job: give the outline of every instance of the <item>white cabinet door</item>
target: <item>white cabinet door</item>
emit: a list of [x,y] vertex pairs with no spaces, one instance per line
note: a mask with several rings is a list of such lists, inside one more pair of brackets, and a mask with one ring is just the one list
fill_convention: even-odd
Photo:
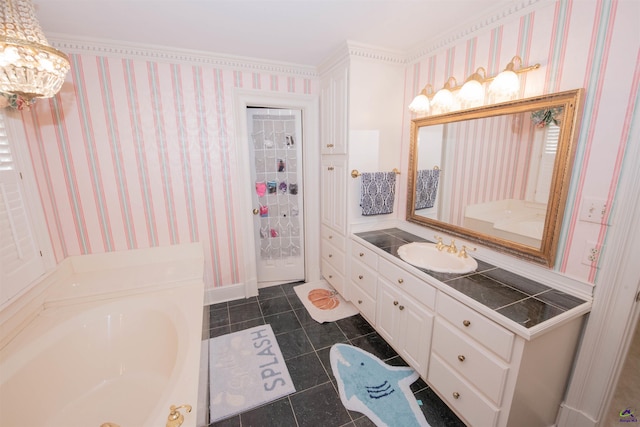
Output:
[[401,311],[397,308],[400,304],[400,293],[391,284],[379,278],[378,283],[377,312],[376,318],[377,326],[377,330],[389,344],[398,350],[399,342],[399,328]]
[[433,314],[384,279],[378,279],[377,330],[396,350],[422,377],[426,378],[431,341],[433,322]]
[[321,154],[347,154],[348,100],[348,64],[345,63],[321,78],[320,96],[321,110]]
[[413,301],[411,298],[406,297],[399,303],[401,304],[399,308],[403,314],[400,316],[399,339],[399,346],[406,361],[419,372],[422,377],[426,379],[430,351],[434,317],[429,311]]
[[321,173],[321,194],[322,213],[321,218],[323,224],[335,230],[343,235],[346,235],[346,197],[347,169],[345,156],[322,156]]

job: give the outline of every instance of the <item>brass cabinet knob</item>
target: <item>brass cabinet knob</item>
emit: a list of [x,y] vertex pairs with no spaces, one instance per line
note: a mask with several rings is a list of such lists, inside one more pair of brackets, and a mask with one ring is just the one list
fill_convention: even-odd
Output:
[[258,208],[254,208],[252,211],[253,214],[256,215],[259,213],[259,209]]
[[333,171],[334,169],[335,168],[331,166],[326,169],[329,171]]
[[364,253],[360,252],[359,255],[361,257],[365,256],[364,255]]
[[471,322],[468,320],[463,320],[463,322],[462,322],[465,327],[466,327],[470,326]]
[[329,148],[333,148],[334,146],[334,144],[326,144],[326,147]]
[[359,303],[357,304],[362,304],[363,301],[361,300],[356,301]]
[[334,237],[331,235],[329,235],[328,238],[331,239]]
[[460,395],[458,392],[453,392],[453,395],[454,399],[459,399]]
[[395,306],[396,306],[400,303],[398,301],[394,301],[393,304]]
[[404,310],[405,307],[402,305],[401,304],[398,308],[400,309],[398,310],[402,310],[400,311]]
[[331,258],[332,258],[333,255],[332,254],[328,254],[328,257]]
[[329,275],[329,278],[331,279],[334,277],[331,275]]
[[398,283],[401,284],[404,282],[402,278],[400,278],[399,280],[398,278]]
[[363,275],[359,275],[358,277],[361,281],[363,279]]
[[458,355],[458,359],[460,362],[464,362],[466,358],[464,355]]

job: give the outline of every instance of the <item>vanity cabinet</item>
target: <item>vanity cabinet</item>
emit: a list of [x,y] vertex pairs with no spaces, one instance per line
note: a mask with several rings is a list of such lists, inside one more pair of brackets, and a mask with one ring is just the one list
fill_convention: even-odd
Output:
[[528,329],[505,317],[501,317],[488,307],[471,299],[404,262],[386,251],[363,243],[357,238],[353,238],[350,258],[351,278],[349,284],[352,300],[367,319],[371,321],[371,306],[375,306],[375,328],[418,373],[440,397],[467,425],[482,427],[529,426],[533,427],[553,425],[560,407],[580,335],[584,311],[570,316],[564,313]]
[[344,236],[340,233],[329,227],[321,227],[321,268],[322,274],[329,284],[342,295],[344,295],[345,289],[346,266],[345,249],[346,244]]
[[358,308],[361,313],[374,327],[377,323],[376,312],[376,305],[378,288],[377,283],[377,275],[378,256],[372,251],[357,243],[353,243],[351,257],[351,285],[349,290],[350,300]]
[[409,296],[396,285],[382,278],[378,278],[377,330],[416,371],[424,378],[426,377],[429,357],[430,339],[434,315],[422,305]]

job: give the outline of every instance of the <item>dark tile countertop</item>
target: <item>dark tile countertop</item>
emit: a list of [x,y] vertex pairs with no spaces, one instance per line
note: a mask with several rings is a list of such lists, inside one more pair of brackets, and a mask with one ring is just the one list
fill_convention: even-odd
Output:
[[[585,303],[586,301],[484,262],[477,259],[478,267],[475,272],[462,274],[441,273],[415,267],[454,289],[481,303],[526,328],[530,328],[569,310]],[[397,252],[399,247],[408,243],[429,241],[397,228],[355,233],[360,238],[400,259]]]

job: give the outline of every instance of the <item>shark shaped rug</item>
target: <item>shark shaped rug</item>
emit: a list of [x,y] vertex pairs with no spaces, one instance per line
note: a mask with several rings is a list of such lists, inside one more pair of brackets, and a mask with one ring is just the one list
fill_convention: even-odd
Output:
[[334,344],[330,351],[330,358],[332,369],[337,381],[341,400],[345,408],[362,413],[379,427],[396,427],[429,426],[413,394],[410,389],[410,385],[418,379],[419,375],[416,371],[409,367],[390,366],[368,352],[347,344]]

